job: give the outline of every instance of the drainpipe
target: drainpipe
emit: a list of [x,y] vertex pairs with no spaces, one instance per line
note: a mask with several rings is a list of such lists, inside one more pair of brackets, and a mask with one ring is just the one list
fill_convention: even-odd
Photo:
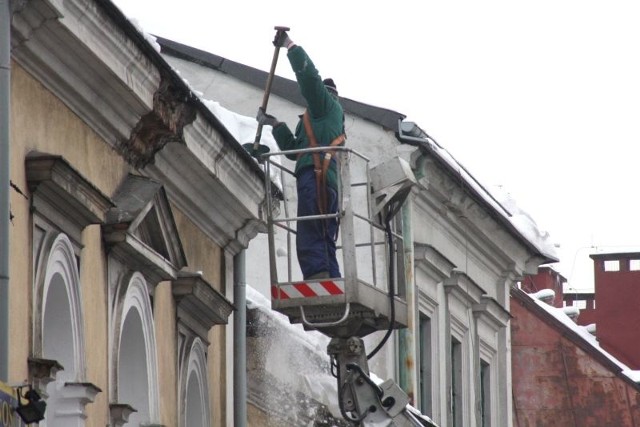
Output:
[[234,315],[234,367],[233,371],[234,383],[234,427],[246,427],[247,419],[247,403],[246,354],[246,281],[245,264],[246,252],[243,248],[234,258],[234,304],[236,308]]
[[[411,403],[415,406],[419,406],[421,390],[418,390],[418,374],[419,366],[417,366],[418,354],[416,337],[418,325],[418,306],[415,288],[415,252],[414,247],[412,215],[414,207],[413,197],[408,197],[402,209],[402,219],[406,283],[406,299],[408,310],[408,323],[407,328],[399,331],[400,380],[401,388],[411,397]],[[426,149],[431,149],[427,134],[423,131],[413,122],[403,122],[399,119],[398,126],[397,139],[402,143],[418,147],[421,153]],[[420,165],[412,168],[416,178],[420,178],[422,169]],[[423,153],[419,159],[419,164],[424,157]]]
[[[419,357],[418,353],[417,340],[419,324],[419,309],[414,275],[415,271],[415,255],[413,233],[413,222],[412,215],[414,207],[413,197],[408,197],[405,205],[402,209],[402,221],[405,256],[405,265],[407,276],[407,306],[409,310],[407,322],[408,328],[400,331],[400,383],[403,390],[408,394],[413,397],[414,405],[418,406],[423,398],[420,394],[423,390],[418,390],[418,367],[416,363]],[[426,152],[434,150],[435,141],[415,123],[398,120],[398,131],[395,136],[403,144],[407,144],[418,148],[420,154],[415,160],[412,169],[417,181],[424,177],[424,163],[426,159]],[[437,413],[437,408],[431,409]]]
[[400,386],[410,398],[410,403],[414,406],[418,406],[417,374],[418,366],[416,365],[417,355],[415,342],[417,310],[415,291],[414,264],[415,265],[414,243],[412,229],[412,221],[413,199],[409,195],[401,209],[402,219],[402,229],[405,271],[405,298],[408,310],[407,324],[407,328],[399,330],[399,357],[400,361],[399,372]]
[[9,195],[10,183],[10,171],[9,150],[10,134],[9,130],[10,122],[10,59],[11,9],[10,0],[0,0],[0,382],[8,382],[9,339],[8,341],[9,319],[9,241],[10,219],[10,199]]

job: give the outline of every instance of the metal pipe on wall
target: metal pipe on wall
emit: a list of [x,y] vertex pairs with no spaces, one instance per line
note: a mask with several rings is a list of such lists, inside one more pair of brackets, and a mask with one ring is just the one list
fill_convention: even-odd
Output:
[[405,278],[406,285],[405,294],[405,298],[408,310],[407,328],[398,331],[399,355],[399,375],[401,387],[410,398],[410,403],[419,408],[419,398],[417,369],[419,368],[417,361],[416,341],[415,337],[418,329],[418,305],[416,300],[415,281],[414,244],[412,223],[413,201],[411,195],[405,202],[401,210],[402,216],[402,226]]
[[0,381],[8,382],[9,341],[8,337],[9,325],[9,241],[10,219],[10,199],[9,195],[10,183],[10,142],[10,58],[11,44],[10,40],[11,28],[11,0],[0,0]]
[[234,427],[246,427],[247,423],[247,388],[246,365],[246,276],[245,266],[246,251],[242,249],[234,258],[234,304],[236,308],[234,315],[234,363],[233,368],[234,392]]

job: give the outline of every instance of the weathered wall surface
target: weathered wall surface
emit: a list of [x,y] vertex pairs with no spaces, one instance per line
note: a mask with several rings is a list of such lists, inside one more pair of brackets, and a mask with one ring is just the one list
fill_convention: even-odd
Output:
[[[640,337],[638,329],[629,325],[637,325],[640,320],[640,312],[636,309],[640,304],[640,293],[637,286],[640,282],[640,271],[637,266],[637,261],[640,257],[639,253],[629,253],[627,254],[611,254],[593,255],[596,299],[595,318],[597,334],[602,346],[628,365],[632,369],[640,369]],[[610,270],[605,268],[605,262],[611,262],[617,267]]]
[[554,324],[552,319],[542,319],[535,311],[535,307],[520,298],[512,298],[511,311],[512,316],[512,357],[514,409],[514,425],[519,427],[548,426],[636,426],[640,425],[640,387],[623,376],[617,368],[594,348],[590,351],[577,343],[577,335]]
[[[10,382],[18,383],[29,377],[27,362],[28,357],[32,356],[33,268],[30,196],[26,180],[25,159],[29,152],[36,151],[61,156],[103,194],[112,196],[131,168],[106,142],[99,137],[75,114],[14,61],[12,65],[11,110],[11,180],[24,195],[11,191],[11,211],[14,216],[11,228],[10,281]],[[100,225],[89,225],[82,234],[82,250],[79,265],[86,354],[86,379],[101,389],[94,402],[86,406],[87,426],[106,426],[109,422],[109,371],[107,258]],[[177,425],[178,413],[176,342],[176,307],[169,282],[162,282],[154,291],[154,306],[159,375],[160,415],[163,423],[168,426]],[[203,234],[176,206],[171,206],[190,269],[203,271],[203,277],[219,291],[224,291],[222,271],[222,250]],[[226,397],[226,385],[224,381],[225,334],[212,335],[209,357],[214,369],[210,379],[211,412],[216,415],[214,425],[223,426]]]
[[[11,211],[14,216],[11,228],[10,279],[10,381],[19,383],[28,378],[27,359],[31,356],[33,283],[33,267],[29,194],[26,181],[25,158],[29,152],[36,151],[64,156],[84,176],[106,194],[112,194],[127,170],[127,165],[74,114],[58,99],[14,62],[12,66],[11,107],[11,180],[26,196],[11,191]],[[83,246],[80,269],[82,287],[82,302],[85,315],[85,348],[90,350],[86,358],[87,378],[102,390],[93,404],[87,406],[87,426],[103,426],[107,424],[108,404],[107,333],[106,260],[100,233],[100,226],[88,226],[83,233]]]

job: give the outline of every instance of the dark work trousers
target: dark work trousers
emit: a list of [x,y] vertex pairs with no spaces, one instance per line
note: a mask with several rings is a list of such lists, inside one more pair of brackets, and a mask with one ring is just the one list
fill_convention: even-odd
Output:
[[[321,220],[298,220],[296,240],[298,261],[305,279],[322,272],[327,272],[331,278],[337,278],[341,276],[336,257],[336,244],[335,239],[339,223],[335,217]],[[316,179],[313,167],[307,167],[297,172],[298,213],[296,214],[300,217],[312,215],[320,215],[317,203],[317,194]],[[327,186],[327,209],[329,213],[337,213],[337,190]]]

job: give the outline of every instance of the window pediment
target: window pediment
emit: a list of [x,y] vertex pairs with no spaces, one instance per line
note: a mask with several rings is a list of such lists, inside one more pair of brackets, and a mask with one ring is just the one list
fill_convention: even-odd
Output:
[[186,265],[186,260],[167,196],[161,184],[145,177],[130,174],[112,197],[115,204],[107,213],[103,233],[105,241],[114,255],[126,261],[134,269],[142,272],[153,281],[170,280],[176,277],[177,271]]
[[114,206],[112,201],[68,163],[62,156],[36,152],[28,153],[25,161],[26,177],[29,189],[32,195],[32,207],[44,217],[59,225],[68,234],[78,242],[81,231],[88,225],[104,223],[107,211]]
[[440,282],[449,277],[456,267],[454,264],[432,245],[416,242],[414,248],[414,258],[416,265],[416,267],[421,269],[431,277],[436,283]]
[[223,295],[211,286],[200,274],[181,271],[172,284],[172,290],[178,309],[178,318],[193,330],[206,342],[208,330],[216,324],[227,324],[229,315],[231,314],[234,308],[233,304]]
[[486,292],[464,272],[459,270],[453,270],[450,277],[444,281],[444,287],[446,292],[454,295],[461,301],[463,301],[468,304],[478,304],[480,301],[482,296],[486,294]]

